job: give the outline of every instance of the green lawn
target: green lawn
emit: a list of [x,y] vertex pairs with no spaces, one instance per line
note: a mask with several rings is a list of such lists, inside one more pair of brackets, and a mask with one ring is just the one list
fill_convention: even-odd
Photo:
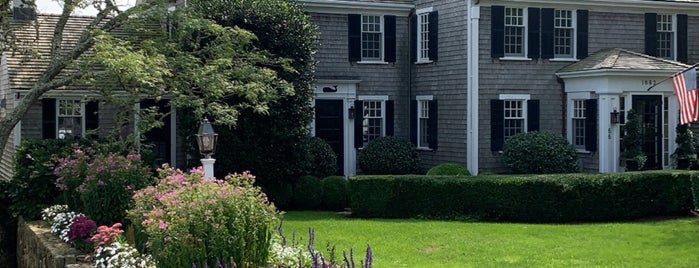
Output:
[[315,249],[323,251],[327,242],[335,243],[340,257],[342,251],[354,247],[357,266],[364,257],[366,246],[370,244],[374,253],[374,268],[401,267],[694,267],[699,267],[699,218],[683,218],[667,220],[579,224],[539,224],[460,222],[456,221],[364,219],[347,218],[330,212],[286,212],[283,231],[290,237],[292,232],[307,241],[309,226],[315,229]]

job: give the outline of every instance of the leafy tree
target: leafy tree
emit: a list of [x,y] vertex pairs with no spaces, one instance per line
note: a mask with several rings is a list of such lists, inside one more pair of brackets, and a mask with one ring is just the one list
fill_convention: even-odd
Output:
[[[311,109],[313,72],[315,67],[314,54],[317,48],[317,28],[299,5],[292,0],[189,0],[187,6],[226,27],[239,27],[250,31],[257,36],[253,46],[261,50],[265,50],[274,55],[289,59],[290,69],[275,69],[277,75],[293,85],[293,94],[283,96],[279,99],[269,103],[268,113],[255,113],[251,110],[244,110],[239,114],[237,128],[216,128],[219,135],[219,142],[216,155],[217,161],[217,171],[219,177],[230,171],[250,170],[260,178],[257,182],[263,184],[269,180],[286,180],[296,177],[303,172],[304,162],[308,157],[304,148],[304,141],[309,135],[308,127],[312,119]],[[189,135],[195,132],[199,122],[191,121],[188,128],[182,128],[184,134]],[[195,146],[190,145],[189,150],[193,155],[197,155]]]

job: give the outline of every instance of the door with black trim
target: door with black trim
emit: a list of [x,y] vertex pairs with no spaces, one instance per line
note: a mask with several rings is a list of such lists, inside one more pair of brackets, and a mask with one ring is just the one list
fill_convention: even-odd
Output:
[[638,114],[641,120],[642,138],[642,149],[647,158],[647,160],[644,165],[644,169],[662,169],[663,158],[662,143],[663,139],[662,134],[662,113],[663,109],[662,104],[662,96],[658,95],[641,95],[632,97],[632,107]]
[[[169,163],[171,158],[171,128],[172,126],[170,118],[170,108],[168,100],[161,100],[157,101],[152,99],[141,100],[140,107],[141,109],[145,109],[153,107],[157,107],[158,113],[166,116],[162,118],[164,125],[158,128],[154,128],[143,134],[145,138],[143,144],[150,148],[150,153],[144,154],[144,161],[152,160],[152,164],[156,166],[160,166],[165,163]],[[173,162],[169,164],[173,167]]]
[[315,136],[325,140],[333,150],[337,156],[337,175],[344,175],[344,117],[343,100],[327,100],[315,99]]

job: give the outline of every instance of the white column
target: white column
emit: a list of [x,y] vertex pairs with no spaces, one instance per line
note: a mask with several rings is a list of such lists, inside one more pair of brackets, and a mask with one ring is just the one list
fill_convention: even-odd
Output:
[[480,7],[473,4],[471,0],[467,0],[468,10],[467,45],[467,142],[467,168],[472,175],[478,175],[479,169],[478,157],[479,153],[479,128],[478,124],[479,120],[479,107],[478,103],[479,99],[479,63],[478,59],[479,55],[479,29]]
[[619,111],[619,96],[612,94],[600,94],[598,102],[598,141],[599,171],[604,173],[615,172],[619,172],[619,137],[619,124],[611,124],[611,113],[615,110]]
[[215,159],[213,158],[202,158],[201,161],[203,166],[204,172],[204,178],[214,178],[214,167]]

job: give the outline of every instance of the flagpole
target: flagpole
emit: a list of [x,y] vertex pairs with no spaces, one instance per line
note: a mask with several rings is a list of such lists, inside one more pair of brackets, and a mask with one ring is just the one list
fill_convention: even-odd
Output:
[[659,84],[668,80],[671,79],[678,74],[682,73],[692,68],[699,66],[699,63],[697,63],[685,69],[670,76],[660,81],[655,83],[646,90],[647,91],[648,91],[653,88]]

